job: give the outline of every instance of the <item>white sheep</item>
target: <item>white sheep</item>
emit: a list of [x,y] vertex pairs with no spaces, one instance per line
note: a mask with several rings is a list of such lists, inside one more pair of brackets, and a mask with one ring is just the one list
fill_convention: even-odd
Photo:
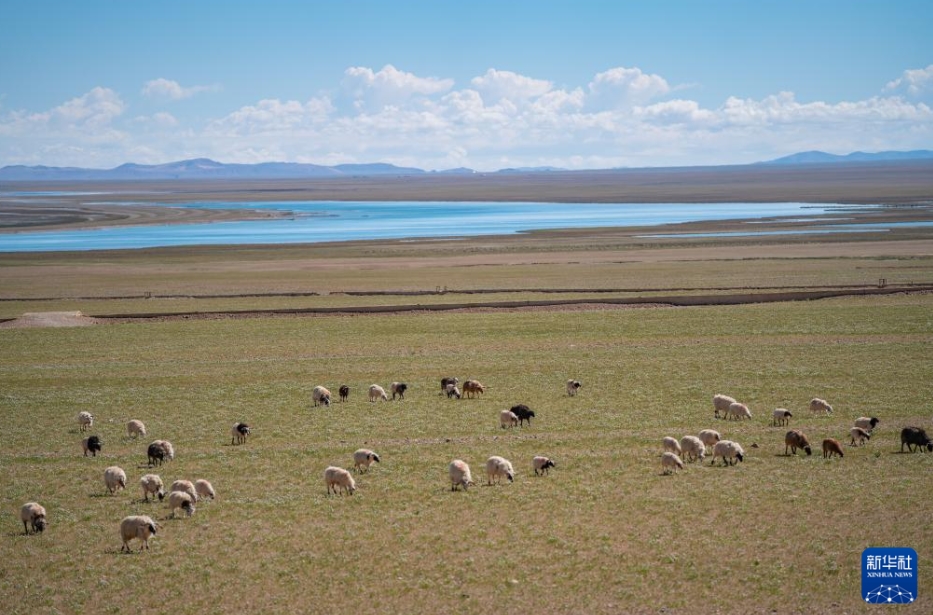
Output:
[[169,501],[168,507],[171,509],[171,517],[175,519],[175,513],[176,509],[181,508],[186,511],[188,517],[192,516],[196,510],[195,505],[195,498],[188,493],[183,491],[171,491],[168,497]]
[[45,508],[36,502],[28,502],[21,507],[20,515],[24,526],[24,533],[28,535],[30,526],[34,533],[42,533],[47,526],[47,514]]
[[458,459],[454,459],[449,464],[448,469],[451,482],[451,491],[456,491],[462,485],[465,492],[470,486],[475,484],[472,479],[470,469],[467,463]]
[[578,380],[570,379],[566,382],[566,389],[568,396],[575,396],[582,385]]
[[812,398],[809,403],[809,408],[811,412],[816,413],[822,413],[831,414],[833,411],[832,407],[829,403],[822,399],[818,398]]
[[752,419],[752,415],[748,407],[744,404],[737,402],[729,405],[726,418],[735,417],[736,420],[740,420],[744,418]]
[[682,454],[681,447],[677,439],[668,436],[663,438],[662,442],[663,450],[667,452],[672,452],[678,455]]
[[198,498],[198,494],[193,482],[188,480],[180,479],[174,481],[171,486],[169,492],[181,492],[186,493],[191,497],[193,502],[197,502]]
[[514,472],[513,467],[510,461],[500,456],[491,456],[486,463],[486,468],[488,485],[497,484],[501,483],[501,479],[504,475],[510,483],[514,480]]
[[723,465],[733,465],[739,461],[743,461],[745,454],[741,446],[735,442],[727,440],[720,440],[714,447],[711,465],[715,464],[716,458],[721,457],[723,461]]
[[331,392],[326,388],[322,386],[315,386],[312,391],[312,397],[315,407],[321,404],[325,406],[329,406],[331,401]]
[[445,385],[445,392],[448,399],[452,398],[461,399],[461,392],[455,383],[450,382]]
[[77,416],[77,420],[79,424],[80,431],[86,431],[93,426],[94,419],[93,415],[89,412],[85,411],[81,411]]
[[662,472],[665,474],[676,473],[677,470],[684,470],[684,464],[680,457],[674,453],[669,451],[663,453],[661,459]]
[[714,413],[714,417],[718,418],[726,416],[728,409],[731,404],[736,403],[735,399],[729,396],[721,394],[717,394],[713,396]]
[[134,439],[140,436],[146,436],[147,432],[146,428],[143,422],[139,420],[133,419],[126,424],[126,428],[128,436],[134,438]]
[[793,416],[791,412],[784,408],[778,408],[773,410],[772,417],[772,426],[784,426],[789,424],[789,419]]
[[244,444],[251,432],[250,426],[242,422],[236,422],[231,428],[231,446],[238,444]]
[[211,483],[205,479],[197,479],[194,484],[197,495],[199,500],[215,499],[215,491]]
[[682,457],[687,460],[692,459],[696,461],[702,461],[705,455],[705,445],[698,436],[686,435],[680,439],[680,447],[682,451]]
[[352,495],[357,488],[354,480],[349,471],[338,467],[330,466],[325,469],[324,478],[328,491],[328,495],[333,491],[334,495],[338,495],[338,487],[343,488],[348,495]]
[[105,469],[104,474],[104,482],[110,494],[114,494],[118,490],[125,489],[127,477],[124,470],[117,466],[110,466]]
[[532,460],[533,468],[536,476],[540,474],[548,474],[549,468],[553,468],[557,466],[553,460],[545,456],[535,456]]
[[388,401],[388,397],[385,390],[377,384],[372,384],[369,388],[369,402],[375,402],[380,398],[384,401]]
[[867,440],[870,440],[871,436],[870,432],[862,428],[858,427],[853,427],[850,429],[850,433],[853,446],[857,445],[860,446],[864,444]]
[[721,440],[721,436],[716,430],[706,429],[699,432],[699,439],[703,442],[704,446],[712,448],[717,443]]
[[359,449],[353,453],[354,466],[358,472],[362,473],[367,471],[373,462],[380,463],[379,455],[373,451],[368,449]]
[[511,428],[519,425],[519,419],[517,415],[509,410],[502,410],[499,415],[500,421],[500,426],[503,428]]
[[878,418],[872,417],[860,417],[855,420],[854,426],[858,427],[870,432],[873,430],[880,421]]
[[159,501],[162,501],[165,495],[163,480],[157,474],[147,474],[141,477],[140,482],[144,496],[144,501],[148,501],[148,496],[150,493],[158,497]]
[[149,549],[148,541],[149,537],[157,533],[158,524],[148,516],[138,515],[126,516],[121,522],[120,527],[120,532],[123,543],[121,547],[121,553],[124,549],[128,552],[132,552],[129,544],[132,539],[139,539],[141,543],[140,550]]

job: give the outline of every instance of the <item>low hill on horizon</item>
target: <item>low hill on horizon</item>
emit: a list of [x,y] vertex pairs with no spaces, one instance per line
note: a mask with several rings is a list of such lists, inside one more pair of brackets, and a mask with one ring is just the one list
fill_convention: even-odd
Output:
[[[313,179],[367,177],[396,177],[434,175],[473,175],[475,170],[463,167],[454,169],[430,171],[412,167],[402,167],[387,163],[343,164],[328,166],[307,163],[271,162],[248,164],[218,162],[205,157],[153,165],[126,163],[111,169],[101,169],[74,167],[11,165],[0,168],[0,181],[87,181],[221,179]],[[726,165],[731,166],[836,164],[933,160],[933,150],[915,150],[914,151],[856,152],[845,155],[839,155],[818,151],[801,152],[773,160],[744,165]],[[496,174],[542,174],[573,172],[556,166],[507,168],[498,170]]]

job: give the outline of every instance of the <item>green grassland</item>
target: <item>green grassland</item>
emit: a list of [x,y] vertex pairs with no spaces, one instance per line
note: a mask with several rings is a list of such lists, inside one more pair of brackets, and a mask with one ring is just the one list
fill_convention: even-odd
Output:
[[[153,322],[64,329],[0,330],[0,512],[0,601],[9,613],[43,612],[534,613],[702,612],[751,613],[870,612],[860,599],[860,553],[867,546],[912,546],[920,556],[920,600],[911,610],[928,611],[933,603],[933,518],[930,514],[933,454],[899,454],[898,428],[913,423],[933,428],[933,294],[915,294],[748,306],[477,313],[439,313]],[[174,442],[177,458],[156,471],[166,480],[208,478],[218,491],[217,500],[200,504],[193,518],[172,520],[165,505],[140,502],[146,443],[158,437]],[[660,475],[661,437],[693,434],[710,427],[744,445],[748,458],[734,467],[691,464],[677,476]],[[771,409],[792,409],[791,427],[802,428],[817,445],[825,436],[845,440],[855,416],[879,416],[882,421],[868,446],[846,447],[844,459],[784,455],[783,427],[769,427]],[[355,448],[376,449],[383,461],[358,478],[354,496],[327,496],[321,474],[327,465],[350,466]],[[148,553],[120,554],[119,520],[128,514],[150,514],[163,525]],[[450,375],[481,380],[489,390],[477,400],[448,400],[439,394],[439,378]],[[748,403],[755,417],[749,422],[715,421],[710,397],[721,391]],[[105,447],[98,458],[82,458],[76,414],[91,410]],[[23,536],[17,510],[32,499],[49,511],[50,526],[42,536]],[[512,459],[518,474],[511,485],[485,487],[484,461],[494,453]],[[498,411],[522,401],[538,413],[531,426],[505,431],[498,426]],[[478,485],[467,492],[451,493],[446,467],[454,457],[469,462]],[[404,401],[369,404],[364,391],[373,381],[387,387],[395,379],[411,385]],[[314,409],[309,391],[319,383],[335,391],[344,382],[352,388],[350,402]],[[126,469],[130,487],[114,496],[105,495],[102,470],[113,463]],[[255,429],[246,445],[230,446],[229,426],[242,419]],[[131,417],[144,420],[150,432],[143,442],[126,439],[124,425]],[[534,477],[531,456],[550,455],[558,464],[548,477]],[[835,414],[811,417],[805,406],[814,395],[831,400]],[[571,376],[584,382],[579,396],[567,398],[562,385]],[[818,260],[797,266],[826,277]]]

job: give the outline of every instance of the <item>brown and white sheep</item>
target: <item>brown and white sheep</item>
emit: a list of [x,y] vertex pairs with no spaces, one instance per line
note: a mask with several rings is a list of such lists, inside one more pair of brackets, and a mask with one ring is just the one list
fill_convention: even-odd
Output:
[[853,427],[850,429],[851,441],[851,445],[856,446],[860,446],[862,445],[871,438],[871,433],[868,431],[859,427]]
[[581,382],[577,380],[573,379],[569,379],[566,383],[566,391],[568,396],[575,396],[579,390],[582,386]]
[[20,516],[24,526],[24,533],[29,534],[29,527],[32,528],[33,533],[42,533],[47,526],[47,514],[45,508],[36,502],[28,502],[21,507]]
[[312,393],[312,397],[315,408],[320,405],[329,406],[331,401],[331,392],[325,387],[318,385],[313,388]]

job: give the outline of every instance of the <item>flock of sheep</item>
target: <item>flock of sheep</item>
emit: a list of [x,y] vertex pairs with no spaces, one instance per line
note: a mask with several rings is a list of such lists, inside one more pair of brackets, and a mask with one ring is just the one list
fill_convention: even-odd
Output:
[[[698,462],[711,452],[713,465],[719,457],[725,467],[744,460],[745,451],[737,442],[722,439],[718,431],[706,428],[695,435],[662,438],[661,473],[669,475],[685,468],[684,460]],[[194,481],[180,479],[173,482],[168,492],[168,506],[174,519],[176,510],[182,509],[190,518],[198,501],[215,498],[215,490],[205,478]],[[148,540],[162,526],[148,515],[130,515],[121,520],[119,529],[122,542],[121,551],[131,552],[130,543],[134,538],[140,541],[140,551],[149,548]],[[330,466],[323,473],[328,495],[352,494],[358,489],[350,469]],[[713,396],[714,418],[726,420],[752,420],[752,414],[748,406],[726,395]],[[450,398],[475,397],[484,393],[487,388],[477,380],[466,380],[461,389],[458,377],[441,378],[441,393]],[[22,505],[20,516],[26,534],[43,532],[48,523],[46,509],[36,501]],[[487,485],[501,484],[503,477],[512,483],[516,472],[510,460],[494,454],[485,463]],[[933,442],[923,428],[910,426],[901,430],[901,449],[933,451]],[[530,425],[535,413],[524,403],[499,412],[499,424],[503,429],[523,426],[526,421]],[[468,463],[454,458],[447,466],[452,492],[475,485]],[[860,446],[869,440],[880,421],[877,417],[858,417],[850,430],[851,446]],[[154,440],[147,448],[148,466],[158,466],[174,459],[174,447],[167,440]],[[150,495],[162,502],[166,495],[163,481],[157,474],[147,473],[139,479],[144,501],[148,502]],[[795,455],[798,448],[811,456],[812,450],[809,438],[800,429],[792,429],[785,434],[785,455]],[[126,471],[116,465],[104,470],[104,485],[111,495],[127,487]],[[380,463],[380,456],[370,449],[359,449],[353,453],[353,469],[359,474],[367,472],[372,463]],[[237,422],[230,428],[231,445],[241,445],[247,442],[252,429],[245,423]],[[823,458],[844,457],[843,445],[833,437],[822,440]],[[545,475],[557,464],[547,456],[537,455],[531,460],[535,475]],[[82,439],[83,454],[95,456],[102,450],[103,443],[97,434]],[[331,405],[331,392],[323,386],[315,386],[311,395],[314,406]],[[134,419],[125,424],[128,437],[135,439],[148,435],[143,421]],[[771,426],[786,426],[794,415],[790,410],[779,408],[772,412]],[[812,413],[832,414],[834,408],[824,400],[815,397],[808,405]],[[374,383],[368,390],[369,402],[388,401],[388,392],[382,387]],[[80,431],[87,431],[95,424],[92,413],[81,411],[77,418]],[[403,399],[408,386],[400,381],[390,384],[392,399]],[[583,387],[577,379],[566,381],[566,395],[573,397]],[[340,401],[348,401],[350,388],[343,384],[339,389]]]
[[[176,510],[181,509],[190,517],[196,511],[195,502],[215,498],[215,489],[207,479],[190,480],[180,479],[173,482],[168,492],[168,506],[174,519]],[[130,542],[136,538],[141,542],[140,550],[149,549],[148,540],[162,526],[148,515],[130,515],[122,519],[119,528],[122,541],[121,551],[131,552]],[[34,534],[44,531],[48,524],[46,508],[35,502],[28,502],[21,507],[20,516],[26,535],[31,529]],[[148,466],[155,466],[174,459],[174,447],[168,440],[154,440],[147,448]],[[139,481],[143,495],[143,501],[148,502],[150,494],[161,502],[167,497],[164,482],[158,474],[149,473],[142,476]],[[127,474],[120,466],[109,466],[104,471],[103,478],[105,487],[110,495],[127,488]],[[83,439],[81,444],[85,457],[90,453],[94,456],[101,451],[104,444],[98,435],[92,435]],[[231,427],[232,444],[243,444],[251,433],[248,425],[238,422]],[[135,439],[148,435],[145,425],[141,420],[133,419],[126,424],[127,437]],[[94,417],[90,412],[82,411],[77,416],[80,431],[87,431],[93,427]]]
[[[661,465],[663,474],[670,474],[685,469],[684,458],[688,461],[702,461],[708,450],[712,446],[712,465],[716,463],[717,458],[721,458],[724,466],[743,461],[746,452],[738,442],[722,439],[717,431],[705,429],[697,436],[687,435],[678,440],[669,436],[662,439]],[[728,420],[752,420],[752,414],[748,406],[726,395],[717,394],[713,396],[714,418]],[[925,449],[933,453],[933,442],[922,427],[909,426],[903,428],[900,435],[902,452],[906,444],[908,451]],[[850,430],[851,446],[860,446],[870,440],[873,431],[880,421],[877,417],[858,417]],[[785,456],[796,455],[797,448],[809,455],[813,454],[809,439],[800,429],[792,429],[785,434]],[[823,458],[844,457],[842,442],[834,438],[826,438],[822,440]],[[777,408],[772,413],[771,426],[787,426],[794,414],[785,408]],[[821,398],[812,398],[809,403],[810,412],[816,414],[831,414],[834,408]]]

